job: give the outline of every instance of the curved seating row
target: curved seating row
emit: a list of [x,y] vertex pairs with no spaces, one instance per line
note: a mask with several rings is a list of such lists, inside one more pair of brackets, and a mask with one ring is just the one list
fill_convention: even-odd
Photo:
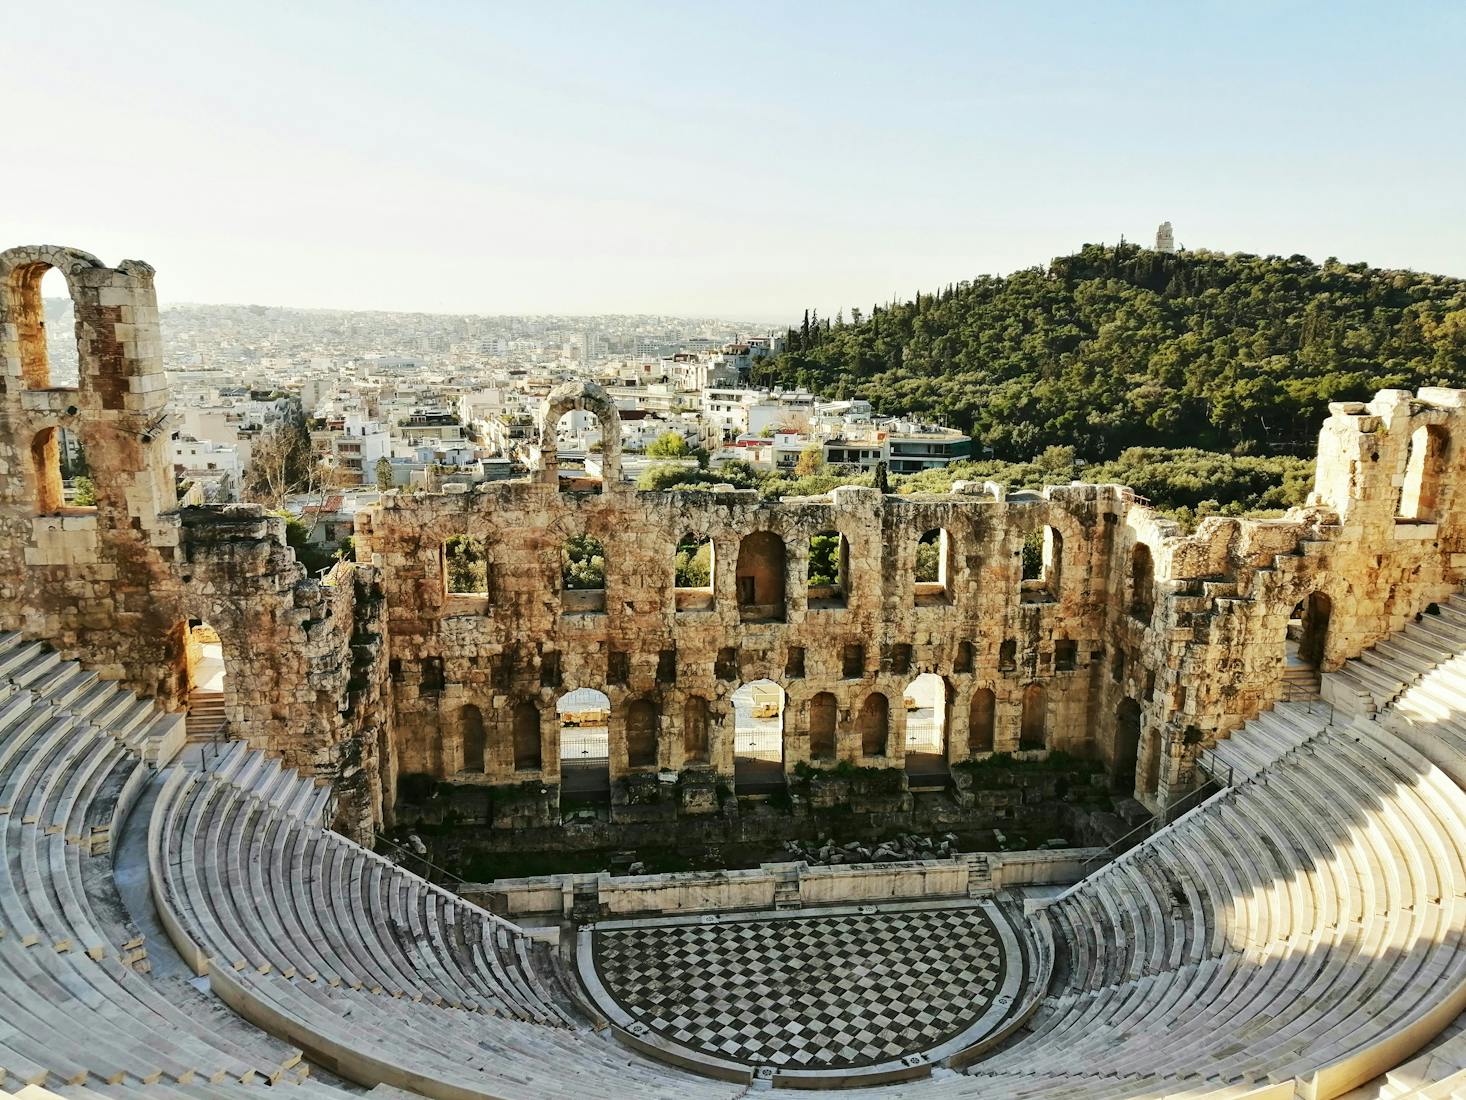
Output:
[[431,1095],[479,1095],[499,1097],[603,1096],[613,1081],[633,1096],[728,1096],[740,1091],[648,1062],[576,1024],[552,949],[510,924],[309,820],[233,781],[243,773],[228,766],[215,774],[173,769],[153,809],[149,841],[153,898],[179,951],[232,1009],[261,1028],[301,1044],[311,1056],[358,1082],[410,1086]]
[[161,993],[145,975],[149,967],[142,936],[116,901],[109,846],[112,833],[154,771],[139,750],[160,751],[161,739],[139,731],[171,719],[91,673],[11,640],[6,648],[8,675],[0,679],[0,904],[0,1080],[38,1087],[50,1085],[162,1088],[168,1084],[283,1079],[299,1061],[301,1052],[272,1040],[255,1043],[217,1034]]

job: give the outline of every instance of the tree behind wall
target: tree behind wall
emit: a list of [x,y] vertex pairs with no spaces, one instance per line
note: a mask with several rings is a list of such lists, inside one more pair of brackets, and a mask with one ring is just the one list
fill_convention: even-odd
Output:
[[292,419],[281,423],[262,434],[253,447],[250,463],[245,475],[245,499],[277,509],[289,494],[314,490],[321,481],[312,453],[309,433],[303,419]]

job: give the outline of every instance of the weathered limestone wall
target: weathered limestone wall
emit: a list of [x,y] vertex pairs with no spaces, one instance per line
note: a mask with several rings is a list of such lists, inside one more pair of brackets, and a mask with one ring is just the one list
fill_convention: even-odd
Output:
[[[948,697],[945,755],[955,762],[990,750],[968,737],[977,692],[995,693],[993,752],[1022,748],[1024,695],[1038,693],[1028,743],[1099,757],[1121,786],[1158,811],[1195,785],[1193,762],[1199,746],[1269,706],[1281,693],[1286,630],[1295,605],[1319,592],[1333,601],[1320,664],[1329,669],[1387,633],[1462,580],[1461,521],[1452,486],[1460,477],[1461,451],[1449,443],[1462,418],[1460,391],[1428,390],[1417,397],[1387,390],[1368,405],[1337,405],[1322,432],[1318,484],[1309,506],[1279,520],[1210,519],[1188,537],[1120,486],[1072,485],[1033,494],[902,497],[851,486],[821,498],[764,502],[744,490],[648,493],[612,483],[600,495],[560,492],[552,463],[524,482],[493,484],[467,496],[393,496],[358,519],[357,555],[382,571],[395,669],[393,690],[398,766],[466,784],[559,780],[557,699],[572,688],[595,687],[610,696],[610,775],[687,768],[683,727],[690,699],[706,700],[711,741],[708,765],[726,779],[733,774],[731,694],[741,684],[766,677],[785,689],[784,769],[810,761],[810,702],[828,691],[838,706],[836,759],[864,766],[903,766],[904,688],[923,671],[942,676]],[[758,588],[785,592],[781,622],[750,622],[739,606],[739,548],[766,531],[784,548],[782,575],[770,582],[767,555],[760,559]],[[810,536],[833,529],[849,544],[845,606],[831,607],[806,598]],[[456,535],[482,539],[489,557],[490,595],[466,597],[446,592],[443,546]],[[607,577],[604,597],[562,591],[560,545],[583,533],[604,544]],[[710,537],[715,548],[712,592],[692,602],[673,590],[674,550],[685,534]],[[1397,518],[1406,496],[1409,439],[1426,426],[1440,433],[1428,463],[1437,485],[1424,494],[1430,518]],[[636,700],[652,704],[658,730],[655,764],[630,765],[625,717]],[[527,700],[539,715],[541,768],[514,769],[512,714]],[[949,555],[944,588],[915,583],[917,541],[933,528],[947,532]],[[864,753],[858,714],[872,691],[889,699],[891,728],[884,755]],[[606,396],[588,383],[556,391],[543,418],[549,432],[561,412],[582,407],[616,423]],[[1063,543],[1041,580],[1020,579],[1024,537],[1047,526]],[[488,744],[484,772],[464,770],[459,710],[467,704],[483,714]],[[615,460],[615,431],[606,433],[608,462]],[[845,658],[863,646],[857,676]],[[619,663],[625,682],[607,683]]]
[[[995,750],[1018,750],[1024,688],[1041,684],[1047,747],[1093,752],[1092,695],[1103,661],[1110,532],[1123,505],[1119,488],[1090,486],[1055,488],[1041,498],[1002,501],[965,496],[906,498],[848,486],[825,498],[769,503],[746,491],[646,493],[615,486],[600,494],[563,493],[544,475],[529,481],[492,484],[466,495],[391,495],[357,519],[357,556],[382,572],[394,669],[395,723],[399,768],[471,783],[557,782],[559,753],[556,699],[574,688],[603,689],[610,698],[611,775],[687,767],[683,723],[691,698],[707,701],[711,767],[726,777],[733,774],[731,694],[742,684],[767,677],[786,690],[784,768],[810,760],[810,701],[828,691],[837,703],[837,759],[869,766],[902,766],[906,718],[901,694],[918,674],[935,671],[948,685],[947,756],[967,759],[969,700],[979,687],[996,693]],[[738,602],[736,568],[743,539],[763,531],[777,536],[785,552],[783,622],[745,622]],[[833,529],[848,541],[848,588],[844,607],[811,606],[806,584],[810,536]],[[584,611],[584,593],[561,592],[561,545],[576,534],[591,534],[604,544],[607,575],[602,609]],[[713,590],[705,608],[679,610],[674,585],[674,550],[687,533],[713,540]],[[443,545],[459,535],[484,540],[490,577],[488,597],[447,592]],[[1049,586],[1020,585],[1022,540],[1047,524],[1060,532],[1064,543],[1056,577]],[[945,592],[917,594],[914,570],[917,541],[925,531],[945,529],[951,555]],[[658,716],[656,763],[633,768],[627,754],[626,713],[633,700],[649,700]],[[515,704],[531,701],[540,715],[541,768],[515,771],[512,732]],[[458,711],[467,704],[479,708],[488,733],[485,771],[464,772]],[[885,694],[891,719],[885,753],[864,753],[857,717],[871,692]],[[1056,643],[1073,643],[1073,667],[1056,668]],[[625,659],[625,683],[608,683],[611,666]],[[1005,639],[1015,644],[1010,668],[1001,656]],[[584,401],[595,408],[595,387],[585,386]]]
[[[390,715],[380,696],[385,667],[379,592],[370,569],[349,566],[329,586],[307,577],[284,542],[283,521],[252,506],[178,510],[152,268],[130,260],[111,270],[85,252],[38,246],[0,252],[0,629],[20,630],[175,710],[185,705],[188,689],[188,622],[204,620],[218,630],[225,657],[225,706],[232,734],[283,755],[289,765],[337,781],[338,820],[344,831],[365,839],[383,816],[383,798],[377,757]],[[51,386],[39,281],[51,267],[65,275],[75,307],[79,386]],[[98,498],[95,507],[69,507],[62,498],[56,430],[74,431],[84,447]]]

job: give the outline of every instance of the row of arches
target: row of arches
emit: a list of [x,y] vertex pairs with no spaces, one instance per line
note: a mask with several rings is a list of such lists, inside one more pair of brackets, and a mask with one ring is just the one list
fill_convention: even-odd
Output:
[[[895,705],[903,709],[903,756],[948,757],[953,693],[943,677],[926,672],[911,681],[897,700],[878,689],[865,693],[842,718],[841,704],[834,692],[820,691],[802,702],[811,760],[820,764],[836,762],[842,726],[851,733],[862,757],[879,758],[891,755]],[[728,697],[734,766],[753,774],[770,765],[783,775],[788,694],[777,682],[765,679],[742,684]],[[558,735],[558,762],[561,769],[608,768],[613,717],[611,699],[599,689],[583,688],[567,691],[555,703],[554,720]],[[622,704],[619,719],[625,742],[625,762],[629,768],[655,768],[661,760],[662,712],[653,698],[639,697]],[[543,768],[544,712],[536,699],[519,699],[512,704],[507,718],[508,750],[515,771],[538,771]],[[490,726],[477,703],[459,706],[447,722],[458,744],[457,771],[472,773],[491,772]],[[710,764],[714,721],[711,701],[691,695],[682,702],[680,759],[685,767]],[[998,700],[993,688],[978,688],[969,696],[965,755],[979,756],[994,751]],[[1043,684],[1033,683],[1022,689],[1019,748],[1029,750],[1047,747],[1047,696]]]

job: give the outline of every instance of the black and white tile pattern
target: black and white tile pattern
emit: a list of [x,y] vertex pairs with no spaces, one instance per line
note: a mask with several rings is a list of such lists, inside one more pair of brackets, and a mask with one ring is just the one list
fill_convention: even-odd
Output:
[[1007,965],[1001,938],[983,908],[965,907],[888,911],[762,915],[712,922],[635,922],[633,927],[596,928],[592,939],[596,974],[605,990],[632,1018],[669,1041],[727,1061],[786,1070],[820,1070],[865,1067],[931,1049],[971,1026],[989,1007],[1003,983]]

